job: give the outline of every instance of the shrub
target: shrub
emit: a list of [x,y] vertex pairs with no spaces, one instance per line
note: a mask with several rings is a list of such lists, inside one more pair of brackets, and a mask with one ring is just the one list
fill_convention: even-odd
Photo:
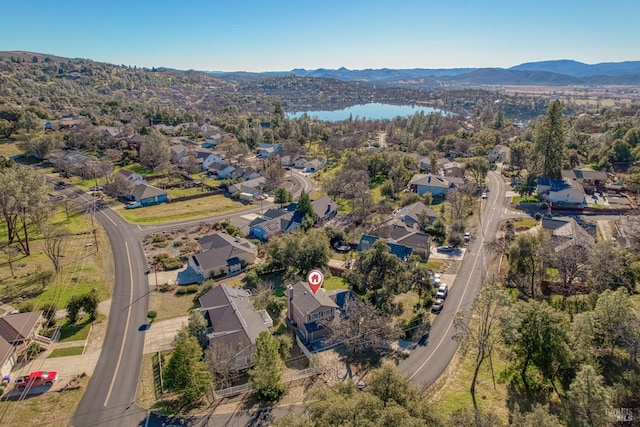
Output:
[[195,293],[199,291],[200,287],[199,285],[189,285],[187,286],[179,286],[177,290],[176,291],[176,295],[182,295],[191,294]]
[[42,305],[40,309],[43,311],[43,316],[47,321],[47,326],[53,326],[54,323],[55,325],[55,317],[57,309],[56,303],[50,302]]
[[28,346],[26,352],[27,357],[29,360],[32,359],[38,355],[42,350],[41,346],[36,342],[31,342]]
[[182,262],[179,258],[175,257],[171,257],[166,254],[160,254],[155,257],[156,261],[163,265],[164,270],[174,270],[182,267]]
[[33,312],[35,309],[35,304],[31,302],[25,302],[27,303],[23,303],[16,307],[20,313],[30,312]]
[[151,323],[152,323],[157,316],[157,312],[152,310],[148,311],[146,318],[147,317]]
[[203,285],[194,297],[194,302],[198,300],[198,299],[209,291],[215,286],[215,282],[211,279],[204,281]]

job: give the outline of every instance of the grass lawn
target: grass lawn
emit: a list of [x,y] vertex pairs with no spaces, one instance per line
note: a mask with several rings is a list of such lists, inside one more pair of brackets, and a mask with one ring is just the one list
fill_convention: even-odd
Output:
[[538,225],[538,221],[534,218],[519,218],[514,221],[514,229],[517,231],[522,231],[527,230],[534,227]]
[[75,341],[86,340],[88,336],[91,329],[91,323],[87,320],[84,322],[79,324],[62,326],[60,329],[60,342],[66,342]]
[[230,199],[222,195],[217,195],[209,197],[181,202],[169,203],[134,209],[121,209],[116,211],[126,220],[132,223],[143,224],[159,224],[181,220],[201,218],[229,213],[248,208],[245,204]]
[[1,138],[3,139],[0,139],[0,156],[3,156],[7,158],[21,153],[22,152],[17,146],[15,142],[11,142],[6,139]]
[[52,353],[47,357],[50,358],[62,357],[80,355],[82,354],[84,350],[84,346],[76,346],[78,347],[59,348],[52,351]]
[[426,267],[429,269],[436,271],[436,272],[441,270],[446,263],[446,261],[439,260],[433,259],[435,260],[430,260],[426,263]]
[[[474,368],[473,358],[471,354],[460,361],[457,366],[449,365],[453,372],[447,373],[442,377],[447,377],[446,382],[435,387],[429,402],[434,412],[440,414],[445,420],[457,410],[473,410],[471,395],[469,391]],[[480,371],[476,388],[476,397],[478,406],[482,411],[495,414],[502,423],[506,425],[509,413],[507,402],[508,396],[506,384],[498,384],[498,377],[506,366],[506,362],[494,351],[493,365],[496,381],[496,388],[493,384],[490,366],[487,360],[483,365]]]
[[326,290],[343,289],[349,289],[349,287],[347,283],[340,277],[336,276],[332,276],[328,277],[325,277],[322,287]]
[[[81,295],[96,289],[101,300],[108,297],[113,279],[113,269],[106,267],[112,263],[111,250],[104,230],[98,226],[96,235],[100,252],[97,252],[93,235],[90,232],[92,223],[87,215],[71,214],[68,220],[62,208],[61,208],[50,222],[63,228],[69,235],[62,244],[61,270],[54,276],[45,276],[53,273],[53,264],[43,252],[44,242],[41,235],[34,229],[30,230],[30,239],[31,255],[25,256],[21,253],[15,255],[12,260],[13,270],[12,275],[6,253],[0,251],[0,299],[10,304],[17,299],[22,297],[22,304],[33,304],[36,309],[49,302],[54,302],[59,307],[65,307],[71,295]],[[6,231],[0,228],[0,242],[6,242]]]
[[203,188],[201,187],[193,187],[191,188],[175,188],[167,189],[166,191],[170,200],[174,198],[181,197],[190,196],[204,193]]
[[511,202],[514,204],[532,202],[541,202],[541,200],[539,197],[531,195],[523,196],[518,196],[520,195],[516,196],[513,196]]
[[195,304],[193,299],[196,294],[176,295],[172,292],[162,292],[154,291],[149,294],[149,309],[158,312],[155,321],[159,321],[188,315],[190,310],[194,308]]
[[0,401],[0,413],[5,414],[3,417],[3,425],[20,426],[33,426],[64,425],[68,423],[76,409],[89,381],[89,375],[79,379],[80,388],[62,392],[48,392],[38,396],[33,396],[23,400],[13,401],[4,400]]

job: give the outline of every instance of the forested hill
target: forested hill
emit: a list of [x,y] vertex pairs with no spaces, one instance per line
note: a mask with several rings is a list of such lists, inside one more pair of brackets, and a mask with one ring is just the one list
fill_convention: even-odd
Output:
[[345,68],[333,69],[318,69],[314,70],[296,69],[286,72],[252,73],[211,73],[231,81],[245,81],[262,77],[266,74],[274,75],[294,75],[304,77],[315,77],[330,78],[346,81],[366,82],[381,85],[413,87],[429,87],[483,85],[528,85],[551,86],[578,85],[640,85],[640,61],[633,61],[614,63],[587,64],[570,60],[555,60],[521,64],[507,69],[499,68],[407,69],[376,69],[350,70]]

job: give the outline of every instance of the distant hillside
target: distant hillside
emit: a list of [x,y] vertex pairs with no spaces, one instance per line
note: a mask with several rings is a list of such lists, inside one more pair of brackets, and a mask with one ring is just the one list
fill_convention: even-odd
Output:
[[640,74],[640,61],[631,61],[615,63],[600,63],[591,65],[576,61],[570,60],[550,60],[552,61],[533,62],[521,64],[510,68],[510,70],[533,71],[544,71],[577,77],[610,76],[636,75]]
[[303,69],[263,73],[225,73],[209,72],[229,81],[238,82],[256,81],[266,76],[280,76],[293,75],[303,77],[330,78],[348,82],[365,82],[383,86],[422,88],[435,88],[454,85],[468,86],[479,85],[527,85],[550,86],[577,85],[640,85],[640,61],[631,61],[616,63],[587,64],[571,60],[553,60],[548,61],[524,63],[508,69],[494,68],[415,69],[374,69],[352,70],[346,68],[309,70]]

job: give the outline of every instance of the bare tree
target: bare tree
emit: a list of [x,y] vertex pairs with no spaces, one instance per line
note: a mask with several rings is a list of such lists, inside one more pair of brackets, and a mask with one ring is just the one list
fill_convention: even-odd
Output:
[[564,299],[573,293],[573,284],[575,279],[584,279],[587,269],[587,264],[589,257],[589,252],[587,248],[580,245],[574,244],[555,252],[554,261],[557,267],[562,282]]
[[475,410],[477,408],[475,391],[478,375],[481,367],[485,360],[489,360],[493,374],[493,367],[491,363],[492,354],[496,347],[502,340],[501,325],[504,321],[509,311],[509,298],[506,292],[492,284],[485,284],[481,292],[475,300],[472,307],[472,318],[470,322],[465,312],[459,312],[456,316],[454,323],[457,331],[453,337],[460,343],[460,347],[463,353],[473,352],[475,366],[470,391]]
[[449,211],[452,221],[457,221],[464,220],[474,205],[474,199],[469,191],[455,188],[447,194],[446,198],[450,205]]
[[112,174],[105,177],[104,191],[116,197],[121,197],[130,194],[131,190],[133,186],[132,182],[125,177],[119,174]]
[[166,136],[156,131],[151,134],[149,139],[141,143],[139,153],[142,166],[154,170],[160,170],[166,167],[169,163],[171,159],[171,151]]
[[198,161],[194,155],[190,154],[182,159],[180,163],[184,171],[189,174],[193,174],[198,173],[201,169],[200,165]]
[[326,344],[339,344],[344,346],[349,350],[348,360],[352,359],[357,354],[370,350],[385,350],[390,347],[389,342],[401,335],[400,328],[393,324],[390,318],[371,304],[352,297],[344,304],[342,315],[337,315],[331,320],[324,324],[332,330],[331,336],[326,340]]
[[205,351],[205,359],[208,361],[209,369],[214,375],[214,380],[217,388],[221,389],[226,388],[231,386],[234,378],[239,374],[235,368],[236,364],[235,363],[236,352],[231,345],[219,343],[212,343]]
[[13,262],[15,258],[15,257],[19,252],[19,250],[12,245],[7,245],[3,247],[2,248],[2,252],[6,254],[12,277],[16,274],[14,274]]
[[44,238],[44,242],[43,249],[48,258],[52,261],[55,271],[58,272],[61,270],[61,264],[62,254],[66,238],[69,234],[64,230],[51,224],[42,227],[42,231]]

